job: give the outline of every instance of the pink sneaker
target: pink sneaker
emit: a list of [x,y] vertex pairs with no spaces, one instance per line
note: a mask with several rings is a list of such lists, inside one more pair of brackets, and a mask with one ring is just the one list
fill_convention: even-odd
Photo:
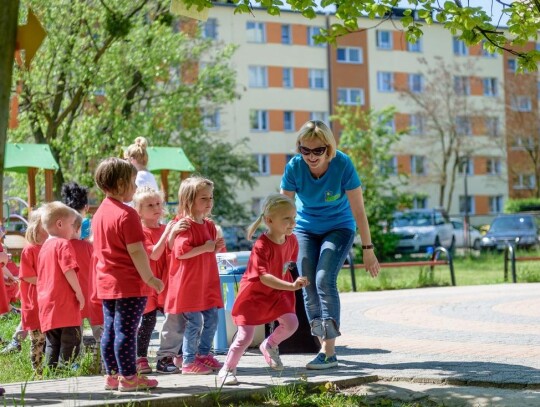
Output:
[[105,390],[117,390],[119,386],[119,382],[118,375],[114,374],[116,375],[105,375],[105,384],[104,386]]
[[183,359],[182,355],[178,355],[173,358],[173,363],[177,368],[181,369],[182,367]]
[[135,391],[145,390],[154,388],[158,386],[158,381],[154,379],[150,379],[142,375],[137,374],[130,376],[119,376],[119,381],[118,390],[122,392]]
[[265,339],[261,344],[259,348],[265,359],[267,363],[272,369],[280,371],[284,369],[282,362],[279,355],[279,351],[277,347],[273,348],[268,344],[268,339]]
[[182,367],[182,374],[185,375],[205,375],[209,374],[213,372],[213,370],[200,362],[197,359],[193,362],[188,364],[184,363]]
[[137,373],[140,374],[147,374],[152,373],[152,369],[149,365],[148,360],[146,357],[138,357],[136,361],[136,365]]
[[198,355],[196,356],[196,360],[198,361],[209,368],[215,371],[221,369],[223,365],[223,364],[218,361],[212,354],[207,354],[209,355]]

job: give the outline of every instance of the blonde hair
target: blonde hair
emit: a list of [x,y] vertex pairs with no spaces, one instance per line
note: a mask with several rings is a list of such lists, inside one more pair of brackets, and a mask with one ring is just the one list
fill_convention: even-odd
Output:
[[40,229],[43,229],[41,218],[41,209],[39,208],[32,211],[29,216],[28,221],[28,225],[25,234],[25,238],[30,244],[35,245],[44,243],[38,241],[38,236]]
[[134,144],[131,144],[127,149],[125,153],[125,158],[133,159],[142,166],[146,167],[148,160],[148,152],[147,154],[148,141],[143,137],[137,137],[134,142]]
[[301,128],[297,136],[296,145],[297,152],[299,152],[299,147],[303,140],[319,140],[327,147],[326,156],[331,159],[336,156],[337,147],[335,138],[331,130],[324,122],[317,120],[309,120]]
[[131,184],[133,177],[137,175],[137,170],[131,163],[116,157],[112,157],[104,160],[99,164],[95,172],[94,179],[99,189],[106,193],[115,194],[120,194],[124,192],[126,188]]
[[249,241],[265,217],[270,216],[280,210],[286,208],[295,208],[295,204],[292,199],[284,195],[275,193],[268,196],[264,201],[262,211],[255,221],[248,227],[247,232],[247,237]]
[[191,177],[184,179],[181,183],[178,194],[178,214],[181,216],[193,216],[192,209],[197,193],[201,190],[206,187],[211,187],[213,190],[214,184],[211,180],[200,176],[191,176]]
[[58,201],[54,201],[46,204],[41,207],[41,223],[43,228],[49,235],[55,231],[55,225],[58,220],[65,219],[71,217],[77,218],[77,217],[82,219],[81,215],[75,210],[71,208],[63,203]]
[[142,186],[137,189],[133,197],[133,204],[135,209],[140,213],[142,203],[148,199],[155,198],[159,198],[162,204],[164,202],[164,198],[163,193],[152,188],[148,186]]

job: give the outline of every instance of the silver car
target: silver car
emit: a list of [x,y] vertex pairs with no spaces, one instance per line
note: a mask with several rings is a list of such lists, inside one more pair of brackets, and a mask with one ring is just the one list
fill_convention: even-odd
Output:
[[480,250],[481,244],[482,235],[479,230],[470,225],[469,226],[469,232],[467,236],[464,227],[464,223],[461,219],[457,218],[451,218],[450,220],[454,228],[454,238],[456,247],[466,247],[465,241],[468,239],[469,244],[467,245],[475,250]]
[[439,209],[416,209],[397,213],[394,218],[392,233],[396,234],[400,239],[396,248],[397,253],[420,253],[431,252],[434,247],[443,246],[448,249],[452,250],[455,246],[454,229],[446,213]]

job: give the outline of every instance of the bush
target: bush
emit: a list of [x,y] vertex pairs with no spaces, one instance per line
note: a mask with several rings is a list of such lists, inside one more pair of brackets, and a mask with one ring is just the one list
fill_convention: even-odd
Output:
[[504,209],[505,213],[531,212],[532,211],[540,211],[540,198],[527,198],[525,199],[512,199],[508,200],[505,204],[505,208]]

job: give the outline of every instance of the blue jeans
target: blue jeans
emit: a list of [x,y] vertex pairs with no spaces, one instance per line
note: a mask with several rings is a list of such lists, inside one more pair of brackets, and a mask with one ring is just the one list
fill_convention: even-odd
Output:
[[336,229],[321,235],[302,231],[294,231],[299,242],[298,269],[300,275],[308,278],[310,284],[303,289],[304,301],[307,317],[310,323],[312,335],[325,339],[333,339],[340,335],[339,329],[340,323],[340,301],[337,286],[337,277],[352,246],[355,232],[349,229]]
[[186,322],[183,343],[183,363],[193,363],[197,354],[204,355],[208,355],[210,351],[218,323],[218,315],[217,308],[215,307],[204,311],[183,313]]

